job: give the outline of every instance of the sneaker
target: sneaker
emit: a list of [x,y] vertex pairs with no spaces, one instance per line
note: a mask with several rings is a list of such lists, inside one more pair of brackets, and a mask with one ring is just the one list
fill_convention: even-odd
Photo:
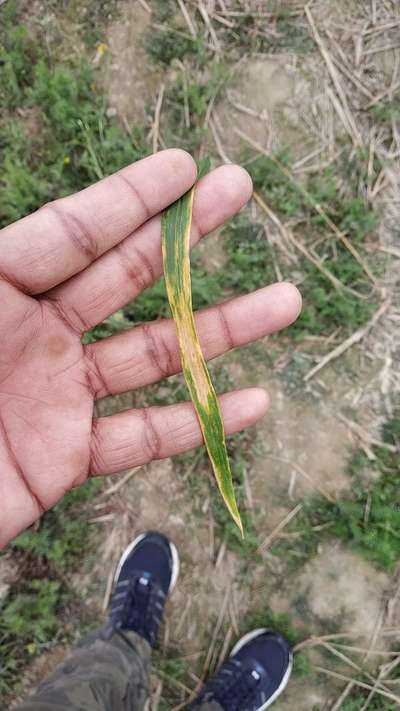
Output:
[[264,629],[258,629],[244,636],[233,649],[230,656],[215,675],[207,683],[200,695],[188,709],[194,709],[199,705],[215,702],[219,704],[224,711],[263,711],[272,705],[286,687],[291,673],[293,661],[290,646],[283,636]]
[[109,619],[113,627],[120,629],[134,631],[149,642],[152,648],[155,645],[167,597],[172,591],[176,583],[179,571],[179,560],[176,548],[165,536],[156,532],[148,532],[137,537],[126,549],[122,555],[116,570]]

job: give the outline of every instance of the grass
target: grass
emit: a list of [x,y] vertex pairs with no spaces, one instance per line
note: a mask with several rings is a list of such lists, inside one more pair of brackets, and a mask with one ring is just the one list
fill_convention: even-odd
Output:
[[[369,692],[358,689],[354,693],[353,691],[344,702],[342,707],[342,711],[361,711],[365,704],[369,694]],[[398,704],[387,699],[376,693],[373,698],[369,703],[368,707],[369,711],[396,711],[398,708]]]
[[[304,299],[303,312],[291,329],[291,335],[299,340],[308,335],[328,335],[337,328],[344,338],[368,321],[376,305],[376,298],[365,298],[371,291],[371,285],[362,267],[337,239],[328,235],[326,225],[304,195],[278,166],[290,169],[291,157],[287,150],[282,150],[272,159],[262,156],[247,164],[248,169],[253,178],[254,186],[281,220],[292,222],[294,235],[317,257],[324,267],[346,287],[360,293],[361,299],[344,289],[335,289],[327,278],[305,257],[298,258],[298,280]],[[326,214],[357,248],[365,258],[365,242],[372,238],[380,216],[366,202],[359,187],[366,182],[364,155],[346,157],[309,179],[306,187],[312,201],[320,206]],[[284,257],[280,251],[275,250],[275,260],[284,278],[292,278],[294,268]]]
[[199,71],[197,67],[193,68],[181,64],[175,68],[173,81],[169,82],[166,89],[163,104],[163,113],[162,117],[164,138],[168,145],[177,145],[197,155],[207,135],[206,116],[209,105],[218,95],[228,80],[229,72],[227,65],[224,61],[218,61],[213,58],[208,62],[206,70]]
[[398,92],[392,100],[384,100],[371,107],[370,111],[372,119],[377,123],[391,126],[393,122],[398,122],[400,118],[400,93]]
[[0,697],[5,698],[14,686],[20,670],[38,653],[51,644],[60,628],[58,615],[61,604],[61,583],[55,580],[39,579],[33,579],[18,587],[14,586],[13,591],[1,611],[0,630],[1,645],[0,650],[0,664],[1,668],[0,687]]
[[288,11],[272,3],[270,9],[273,15],[268,28],[252,13],[243,13],[242,3],[231,3],[232,12],[239,11],[239,16],[230,21],[231,27],[222,26],[211,15],[210,22],[224,47],[222,55],[215,52],[213,46],[207,42],[207,26],[199,10],[188,8],[198,34],[193,37],[177,4],[171,0],[152,0],[152,14],[154,21],[146,36],[145,47],[150,60],[164,71],[167,66],[174,70],[167,77],[162,114],[162,134],[167,145],[177,145],[193,152],[198,152],[207,136],[208,130],[205,120],[208,108],[228,82],[234,78],[235,72],[232,68],[236,60],[243,58],[243,52],[267,54],[289,51],[296,54],[305,54],[314,49],[314,43],[305,27]]
[[398,462],[398,451],[400,440],[400,418],[394,418],[385,423],[382,432],[383,443],[397,447],[397,452],[388,451],[385,447],[374,447],[375,460],[372,464],[362,450],[356,450],[349,460],[348,471],[351,481],[351,495],[334,503],[322,498],[314,498],[306,505],[296,518],[296,523],[288,530],[302,534],[297,542],[279,543],[273,549],[274,555],[286,556],[290,565],[297,567],[316,554],[320,543],[323,537],[336,538],[355,552],[371,562],[378,568],[393,572],[400,557],[400,492],[397,484]]
[[11,550],[18,569],[17,579],[1,604],[0,627],[0,696],[6,697],[18,682],[21,670],[37,655],[57,642],[71,639],[73,632],[70,621],[71,614],[79,615],[81,631],[94,620],[94,614],[83,608],[69,582],[69,576],[78,569],[82,570],[82,559],[87,565],[96,546],[95,534],[88,522],[93,499],[102,485],[102,481],[93,479],[68,493],[59,504],[41,518],[40,523],[19,535],[12,543]]
[[[2,22],[0,26],[0,62],[2,66],[0,77],[0,187],[0,227],[24,216],[47,201],[83,188],[103,175],[114,171],[149,152],[142,129],[133,126],[130,132],[120,126],[116,119],[107,117],[105,98],[98,89],[92,67],[86,59],[73,58],[68,63],[48,56],[39,35],[35,36],[22,24],[17,24],[18,13],[14,2],[9,2],[2,10]],[[12,114],[18,106],[17,116]]]
[[[256,14],[249,11],[241,16],[236,18],[233,28],[226,29],[224,33],[224,41],[227,47],[242,52],[244,48],[252,54],[274,54],[290,52],[299,55],[304,55],[314,51],[315,45],[305,25],[288,10],[276,2],[265,3],[265,11],[271,12],[271,18],[268,23],[260,21]],[[237,2],[237,9],[243,10],[242,4]]]
[[90,479],[86,484],[67,493],[59,503],[41,518],[39,526],[21,533],[12,543],[14,550],[32,555],[39,560],[44,559],[54,570],[71,572],[81,564],[83,542],[87,554],[93,541],[94,535],[88,525],[87,520],[93,501],[103,484],[102,479]]
[[[96,43],[105,39],[105,22],[119,12],[115,0],[50,1],[46,29],[43,18],[30,17],[28,27],[20,3],[10,0],[0,10],[0,227],[23,216],[49,200],[76,191],[150,152],[146,126],[122,127],[117,117],[107,115],[107,97],[91,61]],[[88,614],[71,588],[68,576],[85,562],[89,565],[95,547],[88,520],[100,482],[94,481],[70,493],[37,527],[19,535],[12,547],[20,574],[1,607],[0,632],[1,696],[6,699],[28,663],[43,650],[74,635],[74,620],[78,619],[80,629]],[[193,16],[200,33],[193,40],[174,0],[152,0],[153,20],[165,29],[152,29],[145,42],[149,58],[164,72],[169,69],[159,132],[167,145],[184,147],[197,155],[206,144],[205,120],[208,107],[230,79],[230,67],[244,50],[250,55],[286,52],[300,55],[315,50],[303,21],[269,1],[268,10],[274,14],[269,35],[251,13],[234,19],[234,29],[213,24],[224,44],[223,61],[206,42],[203,20],[197,13]],[[269,242],[262,223],[245,211],[225,229],[223,236],[226,259],[222,269],[211,272],[197,256],[193,258],[193,299],[196,309],[238,293],[247,292],[276,280],[276,266],[284,277],[298,282],[306,304],[301,317],[290,332],[284,347],[294,348],[305,335],[329,335],[335,330],[344,337],[366,322],[375,308],[374,298],[357,299],[347,291],[337,291],[307,260],[298,255],[297,264],[288,263],[281,251]],[[289,546],[280,542],[272,551],[294,568],[315,554],[322,536],[335,537],[383,570],[392,571],[400,555],[399,536],[400,501],[396,485],[396,456],[383,448],[375,448],[376,460],[373,467],[360,450],[351,459],[352,494],[333,505],[318,497],[302,510],[289,530],[304,534]],[[352,256],[327,234],[326,227],[296,186],[268,158],[244,156],[256,188],[284,223],[289,222],[296,238],[306,244],[335,276],[365,297],[370,293],[370,283]],[[253,430],[227,439],[235,483],[247,535],[242,542],[218,494],[203,450],[175,458],[175,467],[183,475],[189,471],[188,493],[199,516],[205,497],[210,500],[218,544],[225,543],[241,561],[241,584],[251,580],[250,567],[259,562],[257,535],[244,493],[244,475],[262,446]],[[366,173],[367,155],[344,150],[342,158],[304,183],[311,196],[366,257],[365,245],[372,240],[380,216],[365,199],[366,189],[381,167],[374,163],[371,179]],[[144,321],[170,316],[162,280],[86,335],[84,341],[95,341]],[[193,686],[188,662],[173,648],[157,653],[156,661],[164,687],[160,711],[182,699],[182,684]],[[282,630],[294,644],[301,638],[288,616],[274,615],[266,605],[244,618],[241,633],[260,625]],[[180,377],[150,389],[147,395],[154,403],[165,404],[188,397]],[[370,110],[371,119],[385,127],[398,117],[398,97],[391,102],[382,101]],[[76,23],[77,42],[88,48],[88,54],[66,45],[57,25],[57,17]],[[309,364],[298,354],[291,360],[288,387],[296,391]],[[219,392],[234,387],[221,363],[211,366]],[[399,419],[386,424],[382,437],[387,443],[399,445]],[[345,703],[345,711],[358,711],[366,699],[363,692],[356,691]],[[298,654],[294,668],[304,676],[310,672],[307,655]],[[275,157],[290,170],[293,160],[288,150],[280,150]],[[369,708],[391,709],[381,698]],[[367,502],[370,507],[368,521],[364,520]],[[322,531],[313,530],[319,524],[328,526]]]
[[[314,50],[315,45],[306,28],[290,11],[275,2],[270,2],[265,9],[272,14],[267,26],[258,18],[256,13],[243,11],[243,3],[239,2],[229,4],[231,12],[239,12],[238,16],[230,19],[230,26],[221,26],[211,14],[210,22],[223,45],[225,54],[231,55],[233,60],[245,52],[253,54],[271,54],[289,52],[300,55],[308,54]],[[206,45],[204,19],[196,9],[191,14],[197,29],[197,38],[192,37],[182,15],[173,1],[153,0],[152,6],[156,27],[149,32],[146,41],[147,52],[153,61],[168,65],[176,59],[193,62],[203,66],[213,58],[213,48]]]
[[0,698],[5,705],[14,694],[18,693],[21,682],[21,675],[26,667],[33,661],[35,657],[61,643],[70,643],[76,639],[76,631],[72,620],[79,619],[79,635],[82,635],[98,622],[96,614],[84,605],[74,590],[58,577],[46,577],[32,578],[22,573],[19,582],[13,585],[12,590],[1,608],[0,631]]
[[176,705],[182,702],[187,695],[186,689],[193,687],[193,681],[190,675],[192,665],[179,655],[179,653],[174,647],[169,647],[167,651],[156,650],[154,657],[154,676],[162,682],[162,698],[158,706],[159,711],[169,711]]

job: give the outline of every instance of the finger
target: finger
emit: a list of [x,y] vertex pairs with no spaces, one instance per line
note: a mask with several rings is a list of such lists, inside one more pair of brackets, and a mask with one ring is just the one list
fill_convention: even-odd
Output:
[[[92,475],[103,475],[142,465],[154,460],[166,458],[191,449],[203,443],[203,439],[196,413],[191,403],[187,402],[164,407],[151,407],[139,410],[132,410],[94,420],[94,425],[91,446],[91,457],[90,470]],[[226,434],[230,434],[253,424],[265,414],[268,406],[268,398],[265,392],[257,387],[222,395],[220,401]]]
[[45,291],[77,273],[130,234],[144,222],[181,196],[195,181],[196,167],[192,158],[184,151],[174,149],[164,151],[137,162],[74,195],[49,203],[35,213],[5,228],[0,235],[0,272],[25,292],[35,294]]
[[[49,297],[54,300],[75,329],[84,331],[99,323],[138,295],[141,291],[151,285],[162,274],[162,263],[160,229],[160,218],[158,216],[145,224],[133,235],[125,239],[122,243],[99,259],[89,268],[50,293]],[[252,189],[250,177],[243,169],[237,166],[221,166],[203,178],[196,189],[193,210],[192,233],[192,244],[196,243],[202,236],[215,229],[239,210],[250,198]]]
[[[156,382],[181,370],[181,365],[175,326],[171,319],[147,324],[87,346],[86,351],[89,361],[92,387],[97,397],[124,392]],[[208,360],[230,349],[253,341],[287,326],[298,317],[301,307],[301,297],[297,289],[289,283],[278,283],[202,311],[195,316],[198,333],[204,355]]]

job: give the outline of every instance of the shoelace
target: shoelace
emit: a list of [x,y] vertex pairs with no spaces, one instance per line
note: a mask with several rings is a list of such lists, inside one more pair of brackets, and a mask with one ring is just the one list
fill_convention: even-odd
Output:
[[234,659],[227,661],[221,668],[219,672],[207,685],[207,697],[218,702],[225,709],[229,709],[229,711],[238,711],[244,708],[244,704],[251,698],[256,688],[259,684],[260,678],[259,674],[250,670],[243,670],[241,663]]
[[160,586],[144,574],[139,574],[128,580],[120,581],[113,596],[110,618],[113,624],[119,628],[131,629],[147,639],[153,647],[155,642],[160,624],[165,601],[165,595]]

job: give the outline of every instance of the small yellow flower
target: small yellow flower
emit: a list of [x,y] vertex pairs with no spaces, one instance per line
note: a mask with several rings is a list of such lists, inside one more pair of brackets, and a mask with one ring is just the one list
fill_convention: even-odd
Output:
[[109,51],[109,47],[106,43],[102,42],[100,42],[97,46],[97,53],[101,55],[100,56],[104,54],[105,52]]
[[106,52],[110,51],[110,46],[103,42],[99,42],[96,47],[96,54],[93,61],[94,64],[98,64]]
[[70,157],[67,155],[65,155],[63,160],[64,164],[65,165],[69,165],[71,161]]

